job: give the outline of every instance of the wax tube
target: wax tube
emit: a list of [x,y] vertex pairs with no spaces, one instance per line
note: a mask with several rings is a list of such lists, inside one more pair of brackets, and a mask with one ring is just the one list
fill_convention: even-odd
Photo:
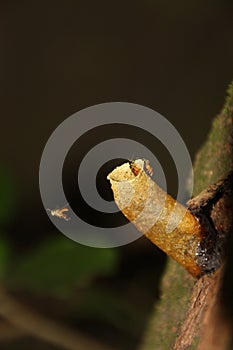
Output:
[[161,189],[146,173],[143,166],[143,160],[137,160],[137,161],[126,163],[114,169],[107,177],[110,181],[116,204],[129,221],[135,225],[137,229],[147,237],[162,250],[188,270],[193,276],[197,277],[202,274],[202,268],[198,263],[198,256],[200,248],[200,243],[202,239],[202,232],[200,224],[194,215],[186,208]]

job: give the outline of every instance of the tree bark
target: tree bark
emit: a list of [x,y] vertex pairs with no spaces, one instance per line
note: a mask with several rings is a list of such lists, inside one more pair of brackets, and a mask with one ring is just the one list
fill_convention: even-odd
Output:
[[189,203],[194,210],[209,221],[216,233],[216,239],[220,241],[224,252],[224,259],[221,267],[211,274],[202,276],[197,281],[189,276],[187,272],[174,261],[170,260],[166,269],[161,286],[161,298],[159,303],[155,306],[145,338],[140,350],[168,350],[172,349],[179,350],[227,350],[232,349],[233,309],[232,303],[233,285],[231,274],[233,263],[231,255],[233,250],[232,226],[233,208],[232,191],[233,149],[233,82],[229,87],[227,99],[221,112],[214,120],[208,138],[196,157],[194,165],[194,174],[195,178],[194,195],[199,197]]

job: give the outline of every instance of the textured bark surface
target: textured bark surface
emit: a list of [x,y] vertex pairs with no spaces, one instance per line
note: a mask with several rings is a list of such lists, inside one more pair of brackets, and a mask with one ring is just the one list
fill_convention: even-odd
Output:
[[[232,323],[232,313],[227,311],[233,309],[231,302],[232,296],[232,278],[230,274],[232,261],[230,253],[225,268],[218,269],[215,273],[201,277],[196,283],[175,262],[170,261],[166,270],[161,287],[161,299],[155,308],[141,350],[168,350],[172,349],[181,350],[191,349],[206,350],[226,350],[231,349]],[[195,183],[194,188],[194,195],[196,196],[210,185],[226,178],[233,169],[233,84],[231,84],[228,91],[228,96],[222,112],[215,118],[207,140],[197,155],[194,166]],[[228,181],[228,184],[219,195],[208,202],[207,216],[220,239],[226,239],[232,242],[232,222],[233,212],[232,189],[232,181]]]

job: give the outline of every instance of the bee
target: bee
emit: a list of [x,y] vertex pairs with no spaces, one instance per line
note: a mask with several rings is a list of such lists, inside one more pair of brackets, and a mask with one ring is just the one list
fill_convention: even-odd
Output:
[[153,175],[153,169],[151,165],[150,164],[149,160],[143,159],[139,159],[137,160],[129,160],[129,166],[134,175],[137,176],[141,170],[144,170],[148,175],[152,177]]
[[144,166],[145,170],[149,175],[150,176],[152,177],[153,175],[153,169],[151,165],[150,164],[149,160],[144,159]]
[[137,167],[134,161],[129,161],[129,166],[134,175],[137,176],[141,170],[141,169]]
[[70,210],[66,207],[62,207],[64,208],[56,209],[52,209],[54,210],[49,209],[45,209],[50,212],[52,216],[56,216],[57,217],[66,220],[64,221],[69,221],[70,219],[71,218],[67,216],[66,212],[67,212]]

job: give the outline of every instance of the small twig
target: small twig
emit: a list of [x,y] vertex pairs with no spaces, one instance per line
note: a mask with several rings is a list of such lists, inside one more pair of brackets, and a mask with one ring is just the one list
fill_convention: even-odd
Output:
[[6,321],[4,320],[3,319],[0,323],[0,342],[4,342],[6,341],[13,340],[27,336],[27,333],[13,326]]
[[24,332],[25,332],[45,341],[59,346],[62,348],[69,350],[81,350],[85,349],[96,350],[111,350],[111,348],[98,343],[94,340],[89,339],[79,332],[71,330],[68,328],[53,321],[23,305],[10,295],[2,288],[0,290],[0,315],[11,324]]

